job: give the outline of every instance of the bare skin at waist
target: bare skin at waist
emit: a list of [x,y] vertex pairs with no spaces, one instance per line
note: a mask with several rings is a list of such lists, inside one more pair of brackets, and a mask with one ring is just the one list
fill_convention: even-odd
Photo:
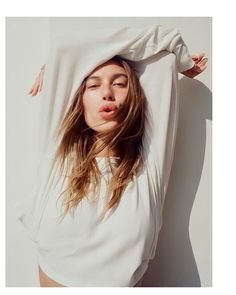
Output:
[[[40,267],[41,266],[38,266],[39,270],[39,277],[40,283],[40,287],[66,287],[58,283],[50,278],[44,273]],[[142,287],[142,279],[134,286],[135,287]]]

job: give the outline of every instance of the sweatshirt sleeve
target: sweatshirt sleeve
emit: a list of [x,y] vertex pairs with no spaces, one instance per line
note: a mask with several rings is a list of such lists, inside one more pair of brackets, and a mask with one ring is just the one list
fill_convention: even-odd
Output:
[[155,25],[144,28],[133,28],[129,27],[98,29],[91,29],[70,31],[65,35],[54,36],[51,41],[51,47],[49,51],[48,61],[45,72],[44,85],[42,92],[41,109],[42,118],[40,134],[40,141],[42,145],[42,151],[47,147],[48,143],[55,142],[55,130],[59,123],[63,118],[67,111],[79,86],[83,80],[93,69],[116,55],[123,57],[132,61],[144,61],[151,57],[155,56],[162,51],[172,52],[176,56],[178,72],[181,72],[193,66],[194,64],[190,56],[187,48],[178,30],[174,29],[167,29],[158,25]]
[[144,30],[140,35],[138,39],[133,41],[130,47],[125,50],[120,54],[124,57],[131,60],[137,61],[143,60],[159,53],[159,52],[164,50],[175,54],[177,62],[177,66],[178,72],[182,72],[194,66],[194,62],[192,60],[187,47],[180,34],[179,30],[175,29],[164,28],[163,26],[156,25]]
[[[177,71],[181,72],[193,66],[193,62],[178,30],[174,29],[166,29],[161,26],[155,25],[147,28],[133,28],[125,27],[117,29],[111,28],[95,30],[83,30],[71,31],[62,36],[56,36],[52,41],[45,71],[44,84],[41,95],[41,116],[39,140],[43,156],[50,158],[54,153],[60,140],[55,137],[56,129],[64,117],[73,100],[75,94],[83,79],[95,68],[114,56],[119,55],[137,64],[140,71],[140,80],[148,100],[152,129],[148,135],[147,146],[149,150],[149,163],[154,163],[153,168],[150,172],[153,182],[154,190],[156,185],[161,188],[163,199],[166,191],[172,157],[176,126],[176,109],[177,105],[176,96],[177,88],[176,83]],[[17,207],[18,215],[24,224],[30,224],[24,215],[24,211],[35,220],[35,224],[32,228],[32,238],[35,234],[36,229],[47,198],[46,189],[51,167],[49,160],[48,164],[43,171],[43,177],[35,195],[39,196],[40,207],[34,202],[37,198],[27,208],[25,203]],[[165,58],[166,51],[171,53]],[[39,207],[43,209],[38,211],[34,209]]]

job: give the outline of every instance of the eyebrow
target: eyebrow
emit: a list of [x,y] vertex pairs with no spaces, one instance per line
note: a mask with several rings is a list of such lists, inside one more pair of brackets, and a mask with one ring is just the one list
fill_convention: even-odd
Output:
[[[122,76],[128,79],[128,76],[126,74],[122,73],[117,73],[113,75],[112,78],[117,78],[121,76]],[[99,79],[102,77],[98,76],[91,76],[87,78],[87,81],[91,79]]]

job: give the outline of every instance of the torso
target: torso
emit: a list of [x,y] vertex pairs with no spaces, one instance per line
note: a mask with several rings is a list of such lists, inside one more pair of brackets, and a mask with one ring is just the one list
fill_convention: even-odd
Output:
[[[46,271],[48,265],[51,272],[50,277],[40,272],[41,276],[40,283],[42,287],[50,287],[77,286],[77,281],[79,287],[81,279],[81,287],[93,285],[101,286],[107,284],[111,286],[125,286],[131,279],[135,279],[134,275],[138,276],[139,272],[143,273],[147,266],[149,259],[152,257],[157,236],[159,222],[155,219],[160,216],[159,212],[159,204],[150,184],[146,169],[145,171],[135,178],[135,182],[129,185],[123,195],[118,208],[112,215],[108,217],[101,223],[97,224],[96,219],[104,206],[105,200],[104,193],[106,190],[106,181],[109,175],[103,174],[103,183],[100,196],[97,203],[92,203],[90,199],[90,195],[81,202],[76,209],[74,215],[68,214],[60,224],[57,219],[60,212],[61,204],[61,200],[56,202],[61,189],[60,184],[55,188],[45,204],[44,213],[41,220],[39,230],[37,234],[37,239],[39,258],[39,265]],[[106,272],[114,268],[114,264],[116,267],[116,275],[112,276],[109,282],[106,282],[107,277]],[[88,262],[83,258],[87,255],[91,255],[95,258]],[[103,260],[99,253],[107,253],[107,261],[105,255]],[[129,265],[125,270],[123,269],[129,260]],[[140,281],[134,286],[139,287]],[[67,267],[60,267],[66,263]],[[89,279],[86,273],[90,274]],[[55,280],[50,280],[51,276]],[[97,272],[99,269],[99,277]]]

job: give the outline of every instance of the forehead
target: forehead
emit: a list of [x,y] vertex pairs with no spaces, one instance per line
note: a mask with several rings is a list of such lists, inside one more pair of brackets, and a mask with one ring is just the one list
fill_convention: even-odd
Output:
[[125,69],[120,65],[113,61],[109,61],[99,66],[95,69],[92,72],[88,77],[89,80],[89,78],[98,77],[108,76],[106,75],[111,76],[115,74],[123,74],[127,77]]

